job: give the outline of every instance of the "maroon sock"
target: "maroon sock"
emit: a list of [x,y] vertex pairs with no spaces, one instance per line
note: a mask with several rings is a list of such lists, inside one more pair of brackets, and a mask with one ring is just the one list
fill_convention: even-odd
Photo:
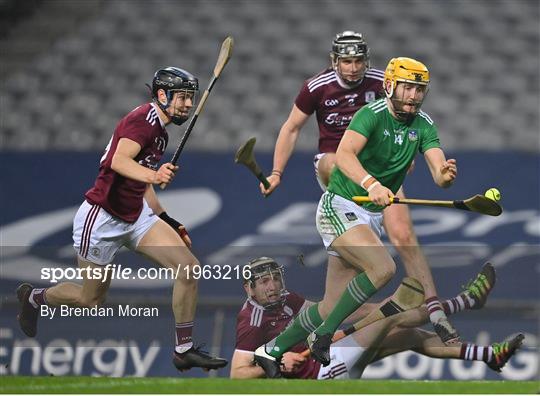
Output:
[[447,315],[453,314],[460,311],[471,308],[471,304],[468,297],[462,293],[457,296],[453,298],[444,301],[442,304],[444,311]]
[[48,304],[46,298],[46,288],[34,288],[29,296],[29,302],[35,307],[33,308],[37,308],[42,305],[46,305]]
[[472,360],[488,362],[493,359],[493,348],[490,346],[480,346],[473,344],[469,344],[465,343],[461,345],[460,355],[460,359],[465,360],[469,360],[474,361]]
[[188,322],[178,323],[176,325],[176,342],[175,351],[178,353],[183,353],[190,349],[193,345],[192,339],[193,321]]
[[445,317],[446,316],[443,310],[443,307],[436,296],[434,296],[427,299],[426,300],[426,307],[427,307],[430,320],[433,323],[437,323],[440,319]]

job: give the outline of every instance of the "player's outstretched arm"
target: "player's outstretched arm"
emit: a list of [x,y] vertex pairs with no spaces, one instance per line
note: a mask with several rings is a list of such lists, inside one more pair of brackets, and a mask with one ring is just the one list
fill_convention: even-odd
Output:
[[249,352],[243,351],[235,350],[232,359],[231,364],[230,379],[243,379],[264,378],[265,376],[264,370],[260,367],[255,365],[253,358],[254,354]]
[[269,188],[265,189],[261,182],[261,192],[267,195],[277,188],[280,183],[285,168],[293,152],[302,127],[304,126],[310,115],[304,113],[294,104],[288,118],[282,126],[279,133],[275,146],[272,172],[267,178],[270,184]]
[[431,148],[424,153],[425,158],[428,165],[434,181],[436,184],[443,188],[448,188],[453,184],[457,175],[457,166],[455,158],[446,160],[444,153],[440,148]]

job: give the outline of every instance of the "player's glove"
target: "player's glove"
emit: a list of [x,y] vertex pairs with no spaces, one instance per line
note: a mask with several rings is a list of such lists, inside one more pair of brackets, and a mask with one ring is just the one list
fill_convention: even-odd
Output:
[[175,230],[180,236],[184,240],[187,236],[189,239],[189,235],[186,229],[183,225],[183,224],[171,217],[164,211],[158,216]]

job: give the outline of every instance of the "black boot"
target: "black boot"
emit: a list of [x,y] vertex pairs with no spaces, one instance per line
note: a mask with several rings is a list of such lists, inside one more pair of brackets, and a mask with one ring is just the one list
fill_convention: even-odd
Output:
[[34,307],[29,301],[29,297],[33,289],[33,286],[27,283],[23,283],[18,287],[16,291],[17,297],[20,303],[20,311],[17,317],[21,330],[29,337],[35,337],[37,332],[37,322],[39,313],[39,309]]
[[210,356],[206,352],[201,350],[200,347],[195,348],[191,347],[188,351],[181,353],[174,352],[173,363],[179,371],[184,371],[195,367],[199,367],[207,370],[223,368],[228,364],[228,361],[224,359]]

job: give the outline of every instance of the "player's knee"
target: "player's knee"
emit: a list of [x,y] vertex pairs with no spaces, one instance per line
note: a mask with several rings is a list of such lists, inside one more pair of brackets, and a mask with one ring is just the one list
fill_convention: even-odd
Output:
[[178,271],[179,275],[178,280],[184,284],[196,283],[198,278],[200,277],[200,263],[198,259],[193,256],[188,262],[181,263],[182,267],[180,271]]
[[78,304],[80,307],[87,308],[92,308],[98,306],[103,305],[106,299],[106,295],[102,295],[104,296],[83,297],[81,297]]
[[377,283],[384,284],[388,282],[392,279],[396,272],[396,267],[395,263],[392,261],[390,262],[384,263],[380,265],[376,268],[375,275],[378,281]]
[[389,233],[389,238],[393,245],[399,249],[401,247],[407,247],[414,246],[418,244],[416,236],[412,228],[409,224],[403,223],[390,228]]

